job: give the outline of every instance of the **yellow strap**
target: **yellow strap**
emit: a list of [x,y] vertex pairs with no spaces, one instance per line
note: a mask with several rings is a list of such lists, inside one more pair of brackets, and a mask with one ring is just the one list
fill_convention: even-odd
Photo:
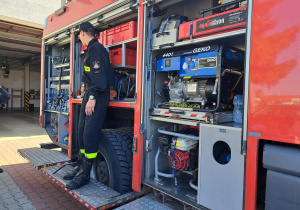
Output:
[[83,154],[85,154],[85,149],[80,149],[80,152]]
[[84,71],[89,72],[90,72],[90,67],[86,66],[84,66]]
[[92,159],[97,157],[97,153],[91,153],[87,154],[88,153],[85,154],[88,159]]
[[192,77],[190,76],[187,76],[183,77],[183,79],[190,79]]

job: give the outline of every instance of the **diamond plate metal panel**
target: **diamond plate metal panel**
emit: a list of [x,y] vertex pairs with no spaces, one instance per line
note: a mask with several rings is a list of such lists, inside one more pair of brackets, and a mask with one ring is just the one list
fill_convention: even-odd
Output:
[[[79,189],[70,191],[69,193],[79,200],[90,209],[96,209],[103,206],[110,205],[108,206],[117,205],[118,201],[125,199],[133,195],[132,193],[129,193],[122,195],[119,193],[97,181],[93,180],[91,180],[91,182],[83,187]],[[59,182],[65,187],[66,185],[69,181],[62,178],[64,175],[72,171],[73,167],[69,165],[65,165],[63,168],[60,164],[59,165],[49,167],[41,169],[47,174],[45,175],[49,175],[54,179],[53,181],[57,180]],[[62,167],[62,169],[57,172],[54,174],[52,174],[60,168]],[[92,206],[92,208],[91,208],[87,206]],[[66,188],[65,189],[68,191]],[[114,203],[116,204],[111,204]]]
[[61,152],[56,150],[52,150],[39,148],[28,148],[26,149],[19,149],[18,151],[22,156],[26,158],[31,162],[33,163],[33,165],[38,167],[50,165],[58,163],[61,163],[70,161],[70,159],[66,155]]
[[118,208],[115,209],[120,210],[125,210],[129,209],[140,210],[170,210],[175,209],[170,207],[156,200],[155,199],[153,195],[147,195],[143,197],[129,203]]

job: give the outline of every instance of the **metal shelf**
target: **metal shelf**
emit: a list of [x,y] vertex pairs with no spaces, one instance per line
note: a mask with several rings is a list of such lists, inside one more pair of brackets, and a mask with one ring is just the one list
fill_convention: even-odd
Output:
[[115,107],[130,108],[134,108],[135,106],[136,100],[134,99],[127,99],[120,101],[112,100],[109,102],[108,107]]
[[[111,100],[108,105],[108,107],[114,107],[131,108],[135,108],[136,99],[127,99],[123,100]],[[71,99],[70,103],[75,103],[80,104],[82,103],[82,99]]]
[[69,113],[67,112],[58,111],[52,110],[44,110],[44,112],[48,112],[60,114],[69,116]]
[[118,69],[122,69],[135,70],[136,68],[136,66],[124,65],[126,66],[119,65],[115,65],[117,66],[112,66],[112,68]]
[[60,114],[60,111],[50,110],[44,110],[44,112],[48,112]]
[[[61,76],[61,80],[70,80],[70,76]],[[59,81],[59,77],[52,77],[52,81]]]
[[62,116],[63,115],[69,116],[69,113],[67,112],[61,112]]
[[[109,45],[104,46],[106,49],[117,46],[133,42],[137,42],[137,37],[134,38],[120,42]],[[80,54],[84,54],[86,52],[82,51],[81,50]],[[132,68],[132,66],[127,67],[130,68]],[[136,68],[135,66],[134,68]]]
[[[59,68],[66,67],[70,66],[70,63],[62,63],[64,64],[60,64],[54,65],[55,70],[56,69]],[[69,68],[68,70],[70,70]],[[65,70],[64,69],[64,71],[65,71]]]
[[120,45],[125,44],[132,42],[133,42],[137,41],[137,37],[135,38],[134,38],[120,42],[113,44],[104,46],[106,47],[104,48],[109,48]]
[[149,119],[152,120],[166,122],[180,124],[185,125],[196,126],[198,127],[201,122],[196,120],[189,120],[181,119],[170,117],[164,117],[150,116]]
[[227,32],[217,34],[209,36],[201,37],[203,38],[198,38],[190,40],[173,43],[175,44],[172,46],[167,46],[160,49],[158,46],[152,48],[153,51],[158,50],[162,50],[176,47],[192,45],[193,44],[197,44],[209,41],[213,41],[217,39],[221,39],[230,37],[239,35],[246,34],[246,29],[242,29],[238,30]]
[[[69,85],[61,85],[61,89],[69,89]],[[58,85],[51,84],[50,88],[53,89],[57,89]]]

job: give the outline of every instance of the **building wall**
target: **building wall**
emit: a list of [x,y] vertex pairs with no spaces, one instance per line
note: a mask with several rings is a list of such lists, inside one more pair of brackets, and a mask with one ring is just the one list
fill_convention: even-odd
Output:
[[[23,89],[23,93],[24,91],[25,81],[24,82],[25,71],[15,70],[10,70],[10,73],[9,78],[4,78],[3,74],[4,74],[1,70],[0,73],[0,86],[4,86],[9,89],[9,93],[12,94],[11,89],[14,88],[12,89],[18,90]],[[34,89],[36,91],[40,90],[40,79],[41,73],[39,72],[34,71],[30,71],[30,89]],[[20,108],[20,98],[15,98],[17,99],[13,99],[13,103],[14,109],[16,109]],[[38,99],[31,99],[29,104],[34,104],[35,108],[40,106],[40,100]],[[9,109],[11,106],[11,99],[9,102]],[[21,106],[24,107],[24,101]],[[23,94],[23,102],[24,100],[24,93]],[[15,93],[16,95],[18,94],[19,96],[19,93]]]
[[45,19],[47,16],[51,14],[56,10],[61,7],[62,1],[60,0],[1,0],[0,3],[0,14],[5,16],[35,23],[44,25]]

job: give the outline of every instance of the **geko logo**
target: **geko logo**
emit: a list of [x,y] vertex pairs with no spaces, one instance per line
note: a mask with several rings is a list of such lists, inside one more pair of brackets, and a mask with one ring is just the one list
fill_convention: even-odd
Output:
[[163,54],[162,58],[163,57],[172,57],[174,53],[172,52],[168,53]]
[[216,60],[216,58],[207,58],[207,62],[215,62]]
[[206,46],[208,47],[195,48],[193,51],[193,53],[198,53],[205,52],[210,50],[210,46]]

